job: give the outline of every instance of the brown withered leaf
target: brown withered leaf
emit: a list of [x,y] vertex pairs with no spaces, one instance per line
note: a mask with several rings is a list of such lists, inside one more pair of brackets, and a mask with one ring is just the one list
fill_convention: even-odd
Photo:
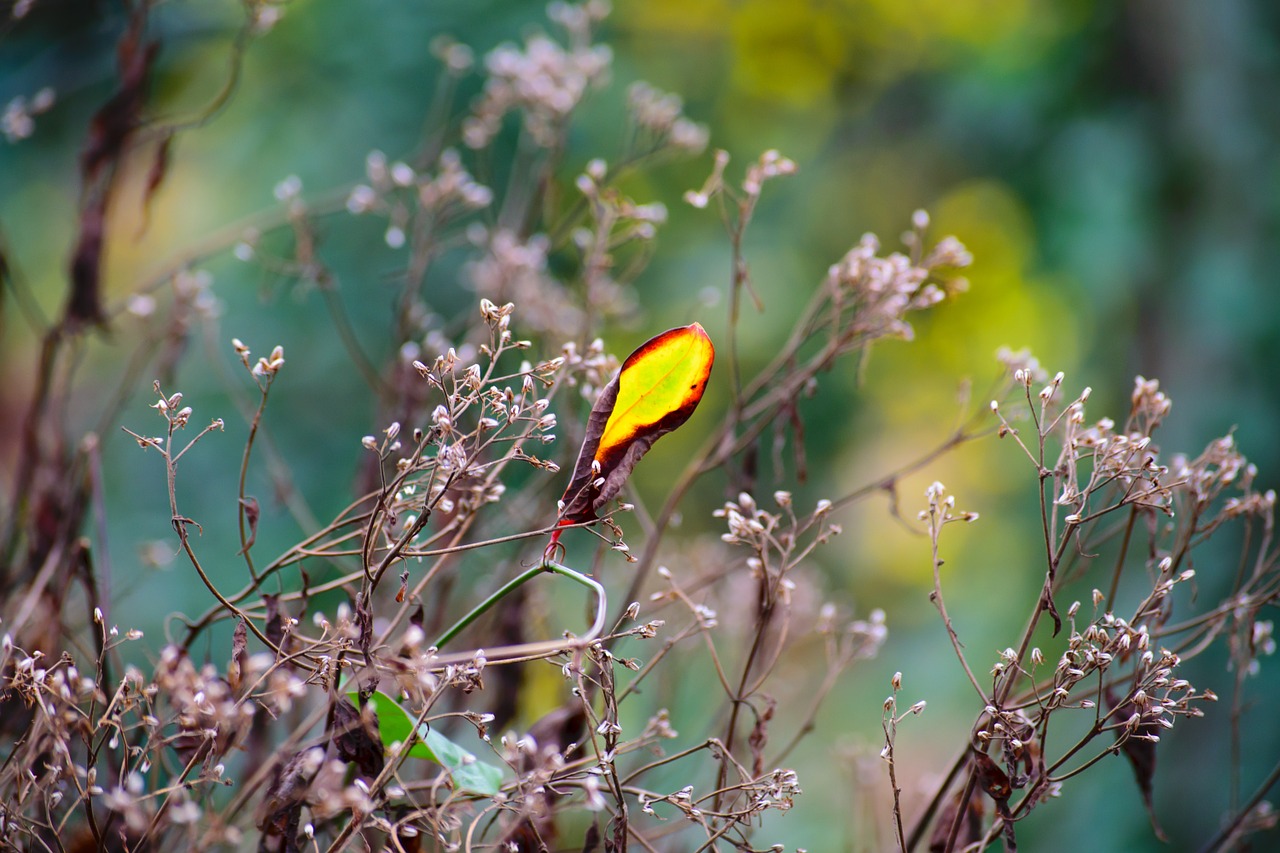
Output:
[[247,626],[245,620],[241,618],[234,629],[231,659],[228,669],[228,681],[233,694],[239,694],[242,682],[247,643]]
[[333,709],[331,735],[336,754],[341,760],[354,764],[361,775],[370,780],[374,779],[382,772],[385,762],[384,750],[379,735],[377,715],[368,704],[359,710],[344,696],[338,695]]
[[[979,841],[983,835],[982,823],[985,816],[985,808],[979,791],[975,787],[971,792],[952,849],[959,850]],[[946,853],[951,830],[956,821],[965,789],[962,787],[950,798],[937,819],[930,837],[929,846],[930,853]]]
[[589,415],[585,437],[569,484],[564,494],[561,523],[577,523],[596,519],[598,511],[619,493],[637,463],[658,438],[684,424],[692,414],[702,397],[714,362],[714,348],[703,327],[697,323],[660,333],[635,350],[601,392]]
[[260,516],[260,505],[256,497],[248,496],[239,500],[245,521],[248,526],[248,531],[243,548],[237,554],[245,555],[255,544]]
[[159,42],[153,41],[141,44],[140,29],[145,23],[145,11],[134,14],[129,33],[125,34],[118,46],[119,87],[112,97],[92,116],[89,135],[81,155],[81,173],[86,183],[96,181],[103,171],[119,160],[131,136],[139,127],[149,74],[159,51]]
[[[554,842],[554,836],[550,839],[542,837],[532,819],[527,817],[521,817],[507,832],[506,847],[514,853],[545,853],[553,848],[551,846]],[[546,827],[554,829],[554,824],[544,823]]]
[[758,777],[764,774],[764,753],[768,740],[768,724],[773,718],[777,702],[772,696],[765,696],[765,707],[757,712],[755,724],[748,738],[748,742],[753,759],[753,775]]
[[581,744],[587,733],[587,717],[581,702],[571,702],[549,712],[533,723],[528,733],[536,743],[543,747],[550,747],[561,754],[576,744]]
[[1013,789],[1010,778],[1006,772],[984,752],[973,750],[972,755],[977,783],[979,787],[993,799],[996,809],[1003,822],[1007,851],[1013,851],[1017,849],[1013,819],[1008,807],[1008,801]]
[[288,761],[278,766],[272,783],[256,811],[256,824],[262,832],[258,849],[262,853],[295,853],[300,850],[298,839],[301,812],[311,783],[324,761],[324,751],[318,747],[293,754]]
[[355,616],[355,622],[359,631],[357,643],[367,661],[371,660],[371,650],[373,638],[372,615],[367,599],[362,593],[357,593],[355,598],[353,611]]
[[300,619],[306,615],[309,606],[310,584],[310,578],[304,566],[299,563],[299,572],[301,583],[301,587],[299,595],[301,603],[301,611],[298,618]]
[[264,634],[270,643],[278,649],[282,648],[284,637],[283,619],[279,609],[278,594],[264,593],[262,597],[264,608]]
[[984,752],[973,750],[973,757],[974,767],[978,783],[982,790],[997,802],[1008,799],[1012,792],[1012,787],[1008,776],[1003,769]]
[[[560,793],[550,786],[529,795],[526,805],[526,814],[510,829],[509,838],[513,848],[521,853],[534,853],[557,848],[558,831],[554,817]],[[547,751],[563,754],[574,745],[581,743],[587,734],[587,717],[581,702],[571,702],[547,713],[529,728],[528,737],[537,744],[539,753],[545,755]],[[516,766],[521,773],[527,773],[537,766],[539,759],[533,755],[523,754]]]
[[[1124,737],[1124,729],[1119,730],[1120,748],[1132,767],[1137,784],[1154,833],[1163,843],[1168,840],[1155,814],[1153,799],[1153,782],[1157,764],[1156,743],[1147,738],[1157,736],[1161,729],[1154,721],[1144,721],[1128,736]],[[1116,719],[1123,721],[1132,717],[1140,709],[1131,701],[1127,701],[1116,709]],[[1109,692],[1108,701],[1114,708],[1117,700]]]
[[598,822],[593,822],[588,828],[585,834],[582,853],[594,853],[599,849],[601,840],[599,826]]
[[616,853],[627,850],[627,824],[625,820],[615,817],[608,824],[610,834],[605,837],[605,853]]

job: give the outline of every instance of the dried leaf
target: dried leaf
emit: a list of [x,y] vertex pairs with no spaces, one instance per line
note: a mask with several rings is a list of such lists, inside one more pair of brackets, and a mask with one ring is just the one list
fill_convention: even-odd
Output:
[[970,794],[964,816],[958,816],[965,788],[962,787],[955,792],[939,815],[930,838],[928,850],[932,853],[946,853],[951,831],[958,817],[962,821],[951,849],[960,850],[981,840],[983,833],[982,821],[985,815],[985,808],[979,792],[975,787]]
[[1053,636],[1055,637],[1060,633],[1062,626],[1062,620],[1053,597],[1053,585],[1050,578],[1046,577],[1044,586],[1041,595],[1040,607],[1042,612],[1047,612],[1053,621],[1054,625]]
[[357,640],[358,645],[365,657],[366,661],[371,660],[371,650],[373,638],[372,614],[368,605],[367,597],[360,593],[357,593],[354,604],[355,622],[359,632]]
[[[1156,743],[1148,738],[1158,735],[1161,730],[1157,723],[1149,720],[1140,723],[1127,737],[1122,736],[1120,747],[1133,769],[1137,784],[1154,833],[1161,842],[1168,842],[1167,838],[1155,814],[1153,800],[1153,782],[1157,764]],[[1140,712],[1139,708],[1130,700],[1116,708],[1116,719],[1125,720]],[[1115,707],[1116,699],[1108,694],[1109,704]]]
[[[588,733],[587,726],[588,720],[581,702],[577,701],[553,709],[533,723],[528,732],[529,736],[542,747],[549,748],[558,753],[566,753],[574,744],[582,744]],[[531,757],[522,756],[520,770],[525,771],[531,770],[536,763]]]
[[287,853],[299,850],[298,838],[301,810],[305,802],[309,787],[324,760],[324,750],[317,747],[292,755],[288,761],[278,766],[273,783],[268,789],[256,812],[256,823],[262,833],[258,850],[276,853]]
[[995,801],[996,810],[1004,823],[1005,847],[1007,851],[1017,850],[1013,818],[1008,807],[1008,800],[1012,793],[1012,786],[1010,778],[1006,772],[984,752],[974,750],[973,755],[974,769],[979,787]]
[[774,715],[777,703],[776,699],[770,696],[764,696],[765,707],[757,712],[756,722],[748,739],[753,761],[752,772],[757,777],[763,775],[765,766],[764,757],[764,751],[768,742],[768,725]]
[[299,572],[301,583],[300,597],[301,603],[301,611],[298,617],[300,619],[305,616],[309,605],[310,585],[310,578],[304,566],[299,564]]
[[341,760],[354,764],[362,776],[370,780],[374,779],[382,772],[385,762],[383,746],[380,741],[378,719],[372,707],[367,702],[363,709],[358,709],[346,698],[339,695],[333,708],[332,727],[332,739],[336,753]]
[[89,134],[81,154],[81,173],[86,183],[94,181],[104,169],[119,160],[129,137],[139,128],[150,74],[160,48],[159,41],[144,42],[147,22],[146,7],[141,6],[131,14],[128,28],[117,43],[117,68],[119,76],[119,85],[113,96],[92,116]]
[[704,329],[697,323],[672,329],[649,340],[630,355],[599,396],[589,416],[586,433],[571,480],[563,498],[562,524],[595,520],[598,510],[619,493],[636,464],[658,438],[682,425],[689,419],[702,397],[714,362],[714,348]]
[[231,661],[228,670],[228,680],[233,694],[239,694],[243,675],[247,643],[247,626],[245,621],[242,617],[238,622],[233,634],[233,643]]
[[283,619],[279,609],[278,595],[265,592],[262,596],[265,614],[264,633],[268,640],[277,648],[282,648],[284,637]]
[[584,839],[582,853],[594,853],[600,848],[600,832],[598,822],[593,822],[587,829]]
[[248,496],[239,500],[245,522],[248,527],[248,531],[244,546],[238,553],[243,556],[255,545],[260,515],[260,505],[256,497]]
[[1007,800],[1013,791],[1008,775],[986,753],[974,750],[973,757],[976,775],[979,786],[994,800],[998,802]]

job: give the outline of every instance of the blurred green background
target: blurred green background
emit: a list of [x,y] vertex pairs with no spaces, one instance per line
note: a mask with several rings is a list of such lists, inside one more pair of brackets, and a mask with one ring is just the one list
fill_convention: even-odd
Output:
[[[616,157],[624,87],[639,79],[684,96],[686,114],[710,127],[712,147],[730,151],[732,178],[764,149],[777,148],[800,164],[797,176],[769,185],[745,247],[765,313],[747,312],[742,339],[748,366],[774,354],[805,295],[865,230],[892,247],[917,207],[931,211],[934,235],[956,234],[975,255],[971,291],[916,324],[916,342],[877,347],[860,381],[852,366],[824,379],[837,393],[806,409],[812,478],[796,491],[802,502],[841,495],[916,455],[950,429],[962,379],[982,390],[996,374],[995,348],[1030,346],[1050,371],[1065,370],[1070,393],[1092,385],[1091,417],[1124,417],[1133,374],[1158,377],[1175,402],[1162,447],[1193,452],[1231,429],[1267,484],[1280,482],[1280,372],[1273,367],[1280,336],[1280,108],[1280,5],[1262,0],[970,0],[651,0],[618,4],[601,37],[614,49],[613,84],[584,105],[565,156],[566,187],[591,157]],[[237,92],[210,124],[176,139],[169,173],[143,226],[141,167],[117,204],[107,262],[107,291],[119,299],[211,233],[275,204],[273,186],[297,174],[308,198],[362,179],[367,151],[403,156],[419,142],[440,71],[427,45],[445,33],[483,52],[546,24],[541,4],[474,0],[293,0],[274,27],[250,44]],[[821,595],[887,611],[891,638],[880,659],[850,676],[820,717],[821,729],[794,758],[807,792],[791,815],[770,820],[758,840],[827,851],[852,845],[886,804],[852,783],[857,762],[877,781],[880,706],[893,670],[905,673],[904,700],[928,699],[927,715],[904,724],[899,747],[908,813],[949,761],[976,710],[929,601],[928,540],[892,522],[879,498],[844,515],[846,535],[825,550],[812,577]],[[188,514],[208,521],[207,549],[231,555],[234,483],[244,429],[214,362],[235,370],[226,340],[236,335],[261,355],[280,342],[289,360],[267,422],[304,495],[321,518],[347,504],[361,456],[358,437],[374,430],[371,398],[338,345],[316,293],[221,252],[206,263],[221,310],[175,380],[200,420],[225,416],[229,433],[183,462]],[[15,276],[51,318],[61,309],[77,211],[77,157],[90,116],[112,91],[114,43],[125,21],[119,4],[39,0],[0,39],[0,105],[52,85],[58,98],[29,138],[0,142],[0,229]],[[978,669],[1018,637],[1029,604],[1041,579],[1033,476],[1014,448],[990,440],[964,449],[902,486],[903,514],[913,518],[929,480],[940,479],[983,521],[947,537],[949,607]],[[641,311],[623,327],[600,330],[618,354],[660,329],[697,318],[716,336],[725,332],[729,250],[716,217],[680,202],[710,171],[710,154],[652,169],[626,183],[629,195],[670,208],[653,263],[636,284]],[[146,567],[171,555],[159,464],[113,436],[105,458],[116,622],[159,630],[158,610],[203,611],[208,595],[177,565]],[[1116,759],[1092,771],[1019,827],[1026,850],[1156,850],[1128,765]],[[153,11],[153,32],[163,40],[152,111],[177,117],[197,111],[224,82],[238,4],[173,0]],[[1227,803],[1225,707],[1217,718],[1181,723],[1161,745],[1155,809],[1178,850],[1191,848],[1211,835]],[[386,247],[378,223],[344,216],[322,223],[324,257],[340,276],[346,304],[375,361],[405,253]],[[0,460],[12,471],[17,417],[31,389],[36,337],[6,291],[0,367]],[[1247,793],[1280,753],[1275,671],[1265,661],[1244,718],[1249,742],[1241,777]],[[115,375],[133,333],[127,319],[87,350],[87,389],[66,417],[82,429],[104,402],[91,388]],[[699,412],[686,439],[670,438],[636,474],[641,493],[659,503],[670,471],[719,413]],[[432,275],[432,306],[448,317],[475,301],[448,263]],[[684,508],[686,534],[709,536],[722,482],[708,482]],[[281,507],[264,500],[263,550],[283,548],[296,536]],[[1218,657],[1197,667],[1192,682],[1227,695],[1231,677]],[[123,424],[146,433],[159,426],[140,395]],[[461,81],[458,112],[480,88],[475,74]],[[1215,565],[1197,565],[1211,595]]]

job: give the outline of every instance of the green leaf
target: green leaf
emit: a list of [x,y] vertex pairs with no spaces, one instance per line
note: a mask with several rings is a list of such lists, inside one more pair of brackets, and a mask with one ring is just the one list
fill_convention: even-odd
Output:
[[456,786],[460,789],[487,796],[494,796],[500,791],[504,774],[502,768],[484,763],[436,730],[424,724],[419,727],[419,734],[425,740],[427,748],[436,756],[434,760],[450,772]]
[[[378,720],[380,737],[385,749],[389,752],[394,744],[412,742],[407,751],[410,757],[433,761],[449,772],[457,788],[486,796],[493,796],[500,790],[504,774],[502,768],[487,764],[425,723],[418,726],[416,738],[414,732],[415,716],[408,714],[391,696],[376,690],[370,699]],[[358,693],[348,693],[353,703],[359,703]]]

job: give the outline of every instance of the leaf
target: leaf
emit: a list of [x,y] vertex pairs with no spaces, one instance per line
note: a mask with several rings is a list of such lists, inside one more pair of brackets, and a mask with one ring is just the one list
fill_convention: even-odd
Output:
[[659,437],[681,426],[690,417],[702,398],[714,361],[714,346],[700,323],[665,331],[634,350],[598,397],[588,418],[586,433],[570,482],[563,496],[562,524],[595,520],[599,509],[618,494],[637,463]]
[[379,776],[385,765],[384,747],[378,742],[377,715],[367,703],[364,710],[358,709],[355,703],[340,695],[334,704],[331,721],[332,741],[339,760],[355,764],[362,776],[370,780]]
[[504,773],[501,768],[481,762],[473,755],[438,732],[424,724],[419,727],[419,733],[425,738],[427,748],[436,756],[435,761],[449,771],[458,788],[487,796],[494,796],[500,791]]
[[[504,774],[502,769],[482,762],[465,749],[426,724],[420,725],[414,738],[414,716],[409,715],[393,698],[380,691],[375,691],[368,701],[372,704],[377,715],[380,736],[384,749],[389,750],[393,744],[413,741],[407,751],[408,756],[436,762],[449,772],[457,788],[486,796],[494,796],[499,792]],[[348,693],[352,702],[358,702],[357,693]]]
[[276,766],[273,781],[257,808],[256,824],[263,833],[258,850],[281,851],[296,851],[300,849],[297,840],[301,810],[306,801],[308,790],[318,771],[324,762],[324,750],[317,747],[302,752],[293,754],[288,761]]
[[[985,809],[980,793],[975,786],[970,793],[964,815],[960,818],[963,822],[959,828],[951,849],[960,850],[981,840],[983,833],[983,821]],[[939,815],[930,838],[928,850],[932,853],[946,853],[952,827],[959,816],[962,797],[967,788],[961,788],[955,792]]]
[[978,785],[983,790],[996,802],[1007,801],[1013,792],[1010,780],[1006,772],[1002,769],[984,752],[973,750],[973,757]]
[[[1168,840],[1156,816],[1153,800],[1153,782],[1157,764],[1156,745],[1153,735],[1158,741],[1159,725],[1150,719],[1143,720],[1132,730],[1119,729],[1117,738],[1122,751],[1133,769],[1136,781],[1155,836],[1164,843]],[[1107,701],[1115,710],[1116,720],[1126,720],[1142,712],[1131,699],[1118,705],[1115,697],[1108,692]]]
[[247,625],[242,617],[233,632],[233,641],[231,661],[228,667],[228,681],[233,694],[238,694],[240,690],[245,660],[247,644]]
[[278,595],[268,593],[264,593],[262,597],[265,613],[264,634],[274,648],[281,649],[284,641],[283,619],[280,612],[278,602]]
[[1013,817],[1008,807],[1008,800],[1012,793],[1012,783],[1008,774],[991,759],[985,752],[974,750],[972,756],[977,785],[994,800],[997,812],[1002,820],[1006,842],[1006,850],[1012,851],[1017,849]]
[[260,504],[256,498],[249,496],[239,500],[244,521],[248,527],[248,533],[243,546],[238,555],[244,555],[255,545],[260,515]]

